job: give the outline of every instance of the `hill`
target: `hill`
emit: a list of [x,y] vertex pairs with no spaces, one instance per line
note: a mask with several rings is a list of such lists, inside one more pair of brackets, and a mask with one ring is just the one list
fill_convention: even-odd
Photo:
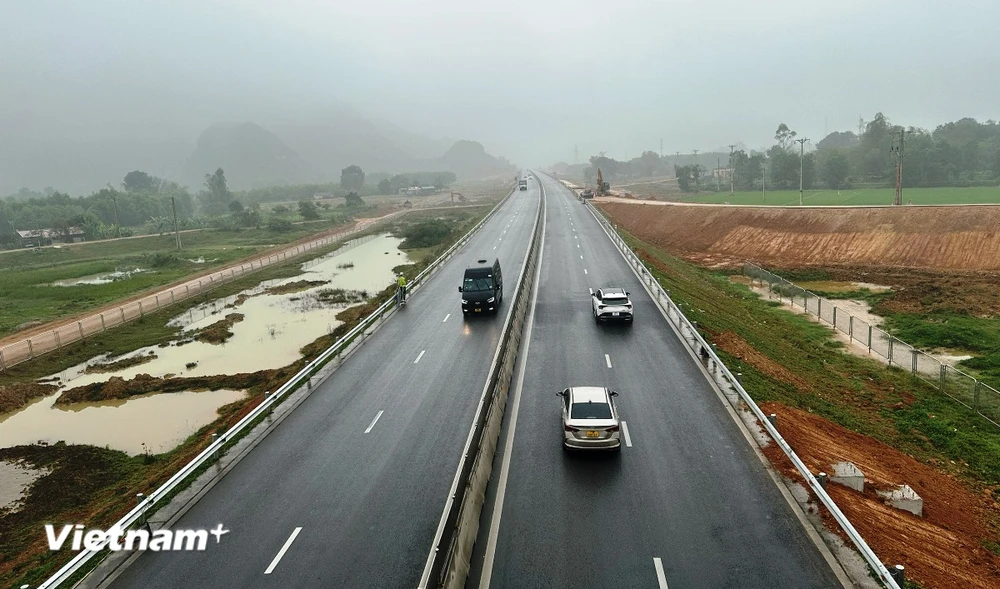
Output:
[[199,187],[205,174],[210,173],[220,167],[224,169],[231,189],[245,189],[305,182],[314,174],[302,158],[274,134],[251,122],[239,123],[217,123],[202,132],[197,141],[196,148],[184,166],[184,180],[189,186]]

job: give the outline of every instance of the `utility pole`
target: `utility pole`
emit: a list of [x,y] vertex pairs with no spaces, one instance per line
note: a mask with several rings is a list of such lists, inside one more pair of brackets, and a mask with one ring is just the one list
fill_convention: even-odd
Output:
[[894,205],[902,205],[902,171],[903,163],[904,141],[905,129],[900,128],[898,144],[892,146],[890,150],[896,154],[896,184],[894,200]]
[[800,179],[799,202],[799,206],[803,206],[803,169],[804,147],[804,143],[810,140],[807,138],[800,138],[793,141],[800,143]]
[[735,172],[733,158],[734,151],[735,145],[729,145],[730,149],[729,172],[731,183],[731,196],[734,195],[734,180]]
[[762,179],[762,202],[766,204],[766,187],[765,189],[766,181],[766,161],[762,161],[761,165]]
[[121,234],[119,218],[117,203],[116,192],[113,188],[111,192],[114,206],[115,221],[117,236],[118,238],[122,238]]
[[697,164],[697,155],[699,151],[698,149],[694,149],[693,151],[693,155],[694,163]]
[[721,192],[721,157],[717,157],[717,167],[714,174],[717,180],[717,192]]
[[176,210],[175,197],[171,196],[172,207],[173,211],[174,222],[176,242],[176,246],[177,250],[181,250],[181,239],[179,234],[179,230]]

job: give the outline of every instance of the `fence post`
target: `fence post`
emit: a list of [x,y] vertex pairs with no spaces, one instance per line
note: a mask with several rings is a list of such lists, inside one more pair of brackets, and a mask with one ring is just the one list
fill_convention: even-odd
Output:
[[82,327],[82,321],[78,321],[78,326],[81,340],[85,339],[84,332],[84,331]]
[[156,308],[159,309],[160,305],[159,300],[159,294],[156,294],[155,297]]
[[888,345],[888,365],[892,367],[893,351],[893,342],[894,338],[890,334]]
[[869,354],[871,352],[872,336],[872,327],[870,324],[868,327],[868,339],[867,344]]
[[836,306],[834,306],[833,309],[833,325],[836,330],[837,324],[837,310],[838,310]]
[[0,349],[0,370],[6,371],[6,366],[5,361],[3,355],[3,351],[4,350]]
[[102,331],[106,331],[106,327],[105,318],[103,313],[101,313],[100,316],[102,327]]
[[170,293],[170,303],[173,304],[175,300],[174,291],[173,289],[169,291]]
[[33,359],[34,357],[32,339],[29,338],[27,341],[28,342],[29,352],[29,359]]
[[912,356],[911,360],[912,364],[911,369],[913,375],[916,375],[917,371],[918,358],[918,354],[917,350],[911,350],[911,354]]
[[139,305],[140,314],[140,318],[142,318],[144,315],[144,311],[141,299],[138,303]]
[[125,322],[124,306],[120,306],[119,308],[121,317],[121,323],[124,324]]
[[822,298],[817,297],[817,316],[821,321],[822,319],[822,310],[821,312],[822,304]]
[[59,331],[54,329],[52,332],[53,333],[56,344],[56,348],[60,348],[61,346],[60,337],[58,332]]
[[853,343],[853,315],[849,315],[849,335]]
[[945,388],[945,384],[947,375],[947,371],[948,367],[946,364],[940,364],[940,388],[941,392],[946,393]]

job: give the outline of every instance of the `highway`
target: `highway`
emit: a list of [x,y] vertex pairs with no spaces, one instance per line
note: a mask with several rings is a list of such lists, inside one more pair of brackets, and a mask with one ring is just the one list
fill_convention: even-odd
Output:
[[[220,523],[230,531],[217,542],[212,536],[205,552],[146,552],[111,584],[112,588],[197,587],[227,588],[286,587],[414,588],[418,584],[499,338],[504,316],[511,304],[540,201],[538,184],[532,181],[527,192],[516,191],[492,219],[371,338],[171,528],[176,529],[213,529]],[[505,297],[500,316],[462,320],[459,289],[464,268],[477,259],[499,257],[505,278]]]
[[[546,190],[547,215],[536,303],[533,310],[521,385],[516,374],[478,537],[467,587],[522,588],[550,587],[707,588],[766,587],[770,589],[834,588],[841,585],[690,354],[679,340],[590,212],[554,179],[539,175]],[[559,399],[556,392],[573,385],[605,385],[617,391],[625,444],[618,455],[569,455],[562,449]],[[636,313],[634,326],[594,325],[588,289],[619,285],[630,291]]]

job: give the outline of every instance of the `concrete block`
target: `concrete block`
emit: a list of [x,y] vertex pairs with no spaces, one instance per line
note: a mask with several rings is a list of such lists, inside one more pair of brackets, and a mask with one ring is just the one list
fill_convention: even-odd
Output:
[[840,462],[833,465],[833,473],[829,480],[834,482],[851,488],[859,492],[863,492],[864,488],[864,475],[857,466],[850,462]]
[[892,506],[909,512],[922,518],[923,499],[911,488],[907,485],[902,485],[895,489],[890,491],[879,491],[878,494],[885,502]]

